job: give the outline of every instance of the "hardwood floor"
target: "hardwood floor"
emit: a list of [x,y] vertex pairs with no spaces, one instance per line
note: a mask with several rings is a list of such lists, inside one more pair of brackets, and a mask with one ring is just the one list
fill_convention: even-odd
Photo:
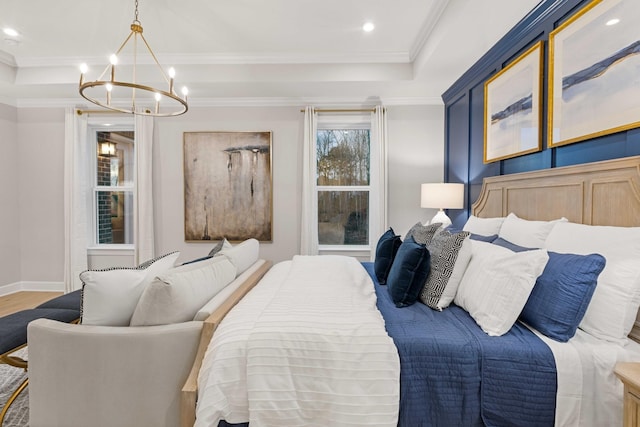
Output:
[[0,297],[0,317],[25,309],[33,308],[46,301],[56,297],[62,295],[62,292],[46,292],[26,291],[22,291]]

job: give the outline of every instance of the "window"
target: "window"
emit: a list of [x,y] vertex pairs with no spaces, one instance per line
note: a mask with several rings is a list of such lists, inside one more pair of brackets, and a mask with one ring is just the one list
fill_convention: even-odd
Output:
[[94,242],[95,246],[110,245],[133,245],[133,219],[134,169],[134,133],[132,127],[117,129],[98,126],[90,128],[90,140],[95,148],[92,152],[94,160],[94,182],[92,194]]
[[371,242],[371,217],[377,215],[374,208],[377,196],[372,184],[377,181],[372,175],[372,163],[377,162],[371,139],[371,121],[369,116],[353,115],[323,117],[318,120],[316,142],[316,163],[318,214],[318,241],[320,250],[369,250]]

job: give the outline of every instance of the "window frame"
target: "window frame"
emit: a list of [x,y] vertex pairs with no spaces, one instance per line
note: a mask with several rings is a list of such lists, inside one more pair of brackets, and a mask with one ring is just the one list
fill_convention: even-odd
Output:
[[[98,185],[97,178],[98,132],[135,131],[135,123],[133,117],[119,117],[111,116],[89,118],[87,125],[87,143],[91,146],[87,153],[89,157],[91,180],[88,197],[91,202],[90,220],[88,224],[90,237],[88,251],[88,255],[99,255],[116,256],[134,254],[135,240],[131,243],[99,243],[99,236],[97,214],[97,192],[130,192],[134,201],[136,194],[135,157],[135,138],[132,159],[134,172],[132,173],[131,184],[122,186]],[[130,208],[135,210],[135,201]]]
[[[369,130],[369,184],[353,186],[322,186],[317,184],[318,172],[317,157],[314,167],[314,176],[316,177],[315,194],[316,201],[318,200],[320,191],[367,191],[369,196],[368,217],[368,245],[326,245],[318,242],[318,252],[347,252],[356,253],[369,252],[374,249],[376,236],[374,236],[375,231],[373,226],[381,215],[378,211],[379,202],[380,162],[378,145],[380,141],[373,139],[372,119],[370,113],[345,113],[343,114],[324,114],[318,116],[316,126],[316,136],[314,140],[314,152],[317,152],[317,132],[321,130],[338,130],[365,129]],[[316,229],[319,229],[319,220],[316,214]]]

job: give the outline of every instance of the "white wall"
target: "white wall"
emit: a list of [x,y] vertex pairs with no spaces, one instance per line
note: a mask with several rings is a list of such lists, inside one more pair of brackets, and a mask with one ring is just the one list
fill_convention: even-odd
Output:
[[[19,280],[33,282],[63,282],[64,225],[63,188],[64,108],[44,109],[20,108],[17,112],[10,106],[0,110],[0,131],[3,153],[0,174],[5,183],[19,184],[19,188],[2,185],[3,206],[9,207],[0,210],[1,255],[0,260],[0,286]],[[300,202],[302,185],[300,181],[301,171],[303,116],[299,107],[205,107],[192,109],[184,116],[157,119],[154,132],[154,179],[156,250],[158,254],[176,250],[181,250],[181,261],[207,254],[213,244],[184,242],[183,167],[182,163],[183,131],[273,131],[273,242],[261,244],[261,257],[276,261],[287,259],[299,252]],[[441,181],[443,176],[443,106],[389,106],[388,110],[389,164],[389,225],[403,235],[416,221],[426,221],[435,213],[419,207],[420,183]]]
[[[156,218],[156,249],[158,253],[181,250],[181,259],[192,259],[207,254],[212,243],[188,243],[184,241],[183,225],[184,219],[182,161],[183,131],[272,131],[274,206],[273,243],[261,243],[261,256],[275,262],[290,258],[299,252],[301,199],[301,170],[303,117],[299,107],[237,107],[233,108],[202,108],[191,110],[184,116],[156,120],[155,130],[154,169]],[[434,215],[435,211],[420,208],[420,184],[424,182],[442,182],[444,166],[443,106],[392,106],[387,108],[388,113],[389,163],[389,224],[398,233],[404,234],[417,221],[425,221]]]
[[407,231],[418,221],[425,222],[431,219],[436,213],[436,209],[425,209],[420,207],[420,184],[432,182],[443,182],[444,174],[444,110],[442,106],[399,107],[388,107],[388,161],[389,189],[388,203],[389,209],[389,224],[397,234],[401,234],[403,238]]
[[192,109],[183,116],[155,120],[154,139],[154,192],[156,240],[156,253],[163,253],[174,250],[181,250],[180,260],[191,259],[208,254],[213,243],[188,243],[184,241],[183,164],[183,132],[204,131],[272,131],[273,203],[273,243],[261,243],[261,257],[275,261],[280,261],[291,257],[299,251],[300,203],[301,184],[299,178],[301,174],[300,160],[301,156],[300,143],[302,139],[302,114],[299,107],[248,107]]
[[64,109],[18,109],[19,169],[20,192],[19,197],[21,282],[59,282],[63,281],[64,242]]
[[0,184],[0,198],[1,202],[0,215],[0,286],[16,283],[20,280],[20,251],[19,188],[19,168],[18,164],[19,154],[19,148],[17,126],[17,109],[0,103]]

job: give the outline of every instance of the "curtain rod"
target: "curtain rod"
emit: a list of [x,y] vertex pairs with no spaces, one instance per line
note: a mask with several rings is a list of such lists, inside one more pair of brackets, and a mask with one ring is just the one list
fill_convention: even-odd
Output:
[[[132,114],[121,112],[119,111],[106,109],[102,110],[88,110],[76,109],[76,111],[77,115],[90,114],[101,114],[122,115],[130,115]],[[146,108],[146,112],[148,113],[151,111],[147,109]]]
[[88,110],[76,109],[76,111],[77,115],[90,114],[114,114],[112,115],[119,114],[124,114],[122,113],[117,111],[107,110]]
[[[364,112],[375,112],[375,108],[371,108],[367,109],[315,109],[315,112],[320,113],[331,113]],[[117,111],[105,110],[86,110],[76,109],[77,115],[88,114],[124,114]],[[305,109],[301,109],[300,112],[305,112]]]
[[[356,112],[375,112],[375,108],[371,108],[367,109],[315,109],[314,111],[318,113],[335,113]],[[305,112],[305,109],[301,109],[300,112]]]

